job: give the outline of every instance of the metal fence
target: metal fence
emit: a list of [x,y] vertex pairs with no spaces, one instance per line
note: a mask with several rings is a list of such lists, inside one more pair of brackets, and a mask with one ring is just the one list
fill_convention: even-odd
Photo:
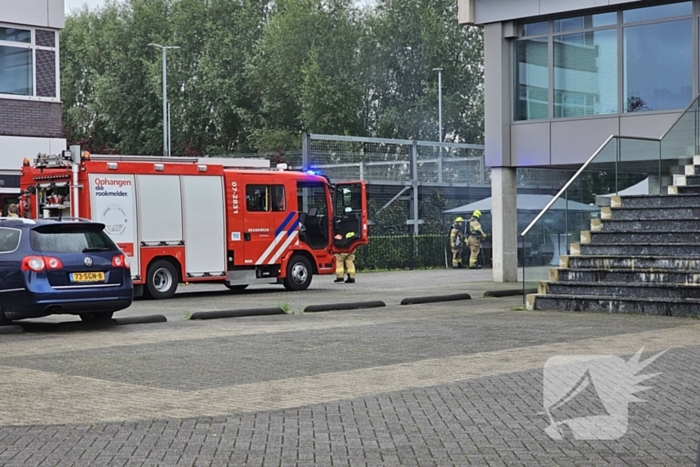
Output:
[[[441,216],[442,209],[453,207],[490,196],[490,169],[485,166],[483,145],[327,135],[306,134],[303,138],[302,151],[302,169],[319,171],[334,181],[347,180],[362,180],[368,183],[368,196],[370,203],[370,216],[375,232],[395,234],[406,233],[406,225],[416,236],[423,231],[434,232],[442,229],[443,220]],[[403,226],[398,225],[403,216]]]

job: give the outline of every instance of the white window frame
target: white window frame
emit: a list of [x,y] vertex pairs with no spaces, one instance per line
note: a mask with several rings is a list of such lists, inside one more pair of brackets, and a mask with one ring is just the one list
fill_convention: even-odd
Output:
[[[48,28],[40,28],[0,22],[0,28],[10,28],[30,31],[31,39],[30,43],[7,41],[0,40],[0,46],[5,46],[32,49],[32,91],[33,95],[29,96],[25,95],[9,94],[0,93],[0,99],[36,101],[55,102],[60,102],[60,75],[59,52],[59,36],[58,31]],[[36,51],[38,50],[54,51],[55,57],[55,73],[56,93],[56,97],[49,97],[37,96],[37,82]],[[55,43],[55,47],[36,46],[36,30],[42,30],[54,32]]]

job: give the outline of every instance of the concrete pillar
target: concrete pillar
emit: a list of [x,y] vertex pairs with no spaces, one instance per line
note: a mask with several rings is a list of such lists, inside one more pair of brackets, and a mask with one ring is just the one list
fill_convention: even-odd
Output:
[[485,142],[485,155],[486,165],[492,168],[492,208],[493,232],[491,232],[493,249],[493,280],[497,282],[517,282],[517,233],[516,178],[516,168],[512,166],[510,131],[512,108],[512,88],[511,75],[512,59],[508,39],[511,35],[505,24],[499,23],[484,24]]
[[517,199],[516,168],[501,167],[492,169],[492,215],[493,281],[498,282],[518,282],[517,265],[517,240],[519,232],[517,232]]

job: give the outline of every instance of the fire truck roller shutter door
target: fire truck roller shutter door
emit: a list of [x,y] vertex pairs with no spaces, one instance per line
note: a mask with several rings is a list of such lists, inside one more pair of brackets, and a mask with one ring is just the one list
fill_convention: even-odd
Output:
[[186,273],[198,276],[206,273],[214,275],[224,275],[226,270],[226,229],[223,181],[221,176],[183,176],[182,180],[184,217],[185,221]]

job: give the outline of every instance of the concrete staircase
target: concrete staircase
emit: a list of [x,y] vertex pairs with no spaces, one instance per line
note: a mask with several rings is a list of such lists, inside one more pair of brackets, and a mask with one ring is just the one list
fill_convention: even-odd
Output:
[[700,317],[700,156],[694,156],[693,163],[686,166],[684,175],[674,175],[674,184],[668,187],[668,195],[612,196],[610,207],[601,208],[601,219],[592,219],[591,230],[581,232],[581,242],[570,244],[570,256],[560,256],[560,267],[550,269],[549,281],[539,283],[537,294],[527,295],[527,309],[607,312]]

